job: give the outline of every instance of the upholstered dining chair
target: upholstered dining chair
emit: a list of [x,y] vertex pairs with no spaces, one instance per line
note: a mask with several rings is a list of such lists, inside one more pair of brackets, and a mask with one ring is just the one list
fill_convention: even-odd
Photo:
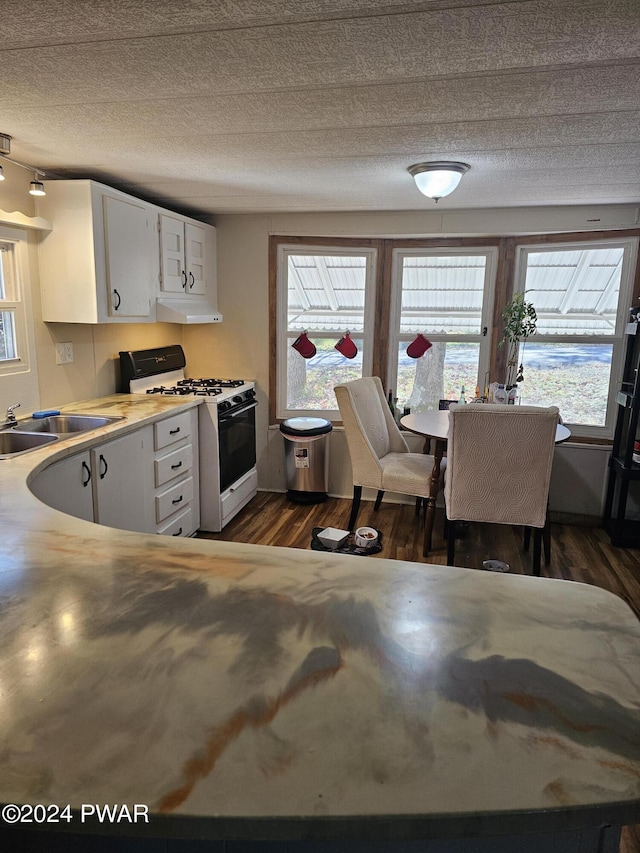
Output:
[[542,531],[548,526],[548,496],[559,411],[555,406],[546,407],[472,404],[464,405],[453,404],[450,408],[450,415],[447,450],[447,465],[444,490],[447,525],[447,563],[454,565],[455,521],[520,525],[534,530],[533,571],[536,576],[540,575]]
[[434,463],[433,455],[411,452],[389,409],[380,377],[366,377],[339,385],[334,388],[345,431],[351,463],[354,484],[352,505],[348,528],[354,529],[360,505],[363,486],[378,490],[374,510],[378,510],[385,491],[416,496],[416,514],[422,498],[428,499],[430,494],[430,484]]

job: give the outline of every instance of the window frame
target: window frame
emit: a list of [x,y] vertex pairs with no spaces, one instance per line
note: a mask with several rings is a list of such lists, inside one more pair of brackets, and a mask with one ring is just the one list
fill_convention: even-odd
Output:
[[[534,343],[587,343],[612,345],[612,353],[605,422],[603,426],[568,423],[574,437],[612,439],[617,412],[615,401],[616,387],[621,380],[626,342],[624,333],[628,320],[628,312],[633,302],[635,286],[634,278],[638,276],[638,236],[616,236],[614,231],[611,237],[600,235],[591,239],[586,235],[566,235],[576,239],[523,242],[516,243],[513,293],[525,293],[527,259],[530,254],[550,253],[558,251],[581,251],[585,250],[623,248],[623,255],[614,334],[608,335],[569,335],[536,333],[528,340]],[[561,406],[562,401],[550,400],[548,404]]]
[[[379,264],[379,249],[371,240],[358,241],[350,240],[346,244],[311,240],[299,242],[278,242],[276,254],[275,357],[276,401],[275,414],[277,422],[298,416],[323,417],[334,421],[340,419],[337,403],[334,409],[287,409],[287,349],[301,332],[288,330],[288,289],[289,255],[342,257],[366,257],[365,292],[362,334],[356,333],[363,341],[362,376],[372,376],[374,360],[373,351],[376,308],[376,288]],[[310,325],[307,329],[311,339],[315,336],[330,337],[332,333],[316,331]]]
[[[419,257],[486,256],[484,276],[483,298],[480,322],[480,331],[476,334],[437,334],[428,330],[426,334],[431,342],[466,342],[479,344],[478,370],[476,383],[482,393],[485,377],[490,369],[492,349],[492,337],[494,308],[499,261],[499,246],[478,243],[477,245],[449,246],[443,240],[443,245],[396,247],[392,248],[391,275],[391,301],[389,323],[386,385],[397,382],[399,345],[406,339],[409,343],[415,335],[400,333],[403,261],[407,257]],[[475,389],[466,389],[468,398],[472,397]]]
[[[31,371],[32,355],[31,351],[33,343],[29,334],[30,306],[28,297],[29,287],[25,254],[26,250],[26,243],[24,235],[12,229],[0,228],[0,251],[6,251],[3,247],[8,246],[11,253],[11,274],[8,282],[10,293],[5,293],[5,298],[0,298],[0,312],[10,312],[13,317],[16,357],[0,360],[0,376],[14,375]],[[3,270],[7,273],[3,260]]]

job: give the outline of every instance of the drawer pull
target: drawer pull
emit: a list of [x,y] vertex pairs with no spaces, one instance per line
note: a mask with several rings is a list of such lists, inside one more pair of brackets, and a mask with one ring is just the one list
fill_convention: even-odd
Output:
[[182,467],[183,462],[181,461],[176,464],[172,465],[171,464],[171,469],[174,470],[178,469],[181,467]]
[[173,430],[169,430],[169,434],[172,435],[176,434],[180,432],[180,427],[177,427],[177,428]]
[[172,504],[179,504],[183,499],[183,495],[180,495],[180,497],[176,499],[172,500]]
[[183,530],[183,529],[181,526],[178,531],[175,533],[171,535],[175,536],[179,536],[182,534]]

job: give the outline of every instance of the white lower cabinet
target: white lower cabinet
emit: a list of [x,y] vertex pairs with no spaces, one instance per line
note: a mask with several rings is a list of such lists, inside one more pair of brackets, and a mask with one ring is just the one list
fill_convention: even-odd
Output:
[[91,467],[94,484],[95,506],[95,521],[106,526],[142,532],[150,532],[152,528],[150,499],[153,483],[152,465],[153,453],[153,430],[151,426],[147,426],[91,449]]
[[52,464],[37,475],[30,483],[30,490],[44,503],[70,515],[89,521],[94,521],[93,486],[93,474],[91,470],[91,458],[88,450]]
[[76,517],[119,529],[176,536],[191,536],[200,526],[199,498],[198,437],[197,408],[185,412],[173,415],[49,465],[30,482],[30,490],[47,505]]
[[183,412],[154,423],[154,484],[155,530],[159,535],[190,536],[199,528],[200,522],[199,500],[198,431],[197,408]]

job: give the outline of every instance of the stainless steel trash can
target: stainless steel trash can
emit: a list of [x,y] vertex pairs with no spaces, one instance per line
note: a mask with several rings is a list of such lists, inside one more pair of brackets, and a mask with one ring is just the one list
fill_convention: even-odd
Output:
[[280,426],[284,439],[284,443],[287,495],[290,500],[300,503],[318,503],[326,500],[328,485],[328,436],[334,426],[327,419],[312,417],[295,417],[283,421]]

